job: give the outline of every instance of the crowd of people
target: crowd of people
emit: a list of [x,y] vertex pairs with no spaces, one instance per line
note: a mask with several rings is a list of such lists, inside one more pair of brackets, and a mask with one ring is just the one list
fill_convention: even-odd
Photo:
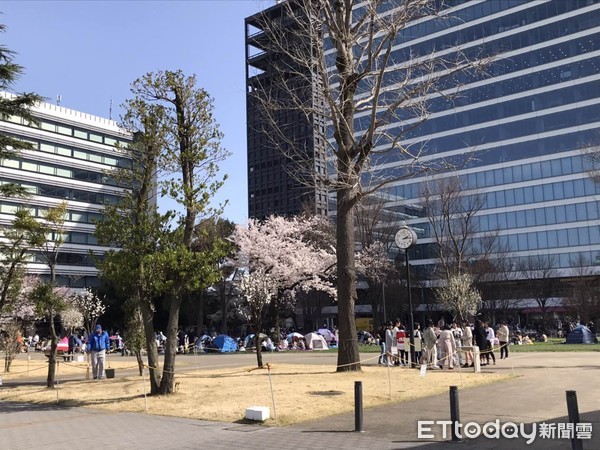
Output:
[[[436,324],[430,319],[425,329],[421,330],[420,324],[416,324],[413,332],[415,363],[427,365],[431,368],[447,368],[452,371],[457,364],[463,367],[474,367],[474,356],[473,347],[478,346],[481,365],[496,364],[496,350],[500,350],[500,359],[509,358],[509,346],[511,342],[511,331],[505,321],[500,322],[495,330],[488,321],[477,319],[473,325],[466,321],[459,325],[455,322],[448,324],[442,319]],[[410,336],[400,319],[383,324],[376,337],[381,349],[378,364],[392,366],[410,366],[409,357],[411,350]]]

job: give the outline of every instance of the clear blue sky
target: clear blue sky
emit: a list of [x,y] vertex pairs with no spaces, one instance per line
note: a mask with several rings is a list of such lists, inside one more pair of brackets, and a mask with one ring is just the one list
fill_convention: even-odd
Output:
[[112,118],[118,119],[122,102],[129,97],[129,87],[132,81],[149,71],[182,69],[185,74],[197,74],[199,85],[208,91],[215,101],[215,115],[225,136],[223,144],[233,155],[221,167],[230,177],[217,200],[229,199],[230,204],[225,211],[225,217],[242,224],[247,217],[246,141],[244,41],[244,18],[273,4],[268,0],[126,1],[20,1],[3,0],[0,6],[0,23],[6,24],[7,31],[0,35],[1,42],[17,53],[16,62],[24,66],[25,72],[13,89],[18,92],[35,91],[54,103],[58,94],[62,96],[61,106],[108,118],[111,98],[113,103]]

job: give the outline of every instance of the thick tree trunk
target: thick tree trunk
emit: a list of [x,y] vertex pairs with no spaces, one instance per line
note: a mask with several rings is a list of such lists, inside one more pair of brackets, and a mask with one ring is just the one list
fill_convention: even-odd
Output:
[[177,334],[179,322],[179,318],[181,303],[181,296],[177,295],[173,295],[170,302],[168,325],[167,326],[167,341],[164,360],[163,373],[158,393],[162,395],[171,394],[174,392],[175,361],[177,350]]
[[257,367],[261,368],[263,367],[262,356],[262,346],[260,340],[260,336],[259,338],[260,333],[256,333],[255,336],[255,345],[257,357]]
[[54,386],[56,370],[57,350],[58,338],[55,327],[54,322],[54,315],[52,310],[50,316],[51,347],[48,364],[47,387],[51,388]]
[[161,380],[157,345],[153,322],[153,312],[150,305],[146,300],[140,300],[141,312],[147,351],[147,355],[149,370],[150,388],[151,395],[158,393]]
[[350,196],[353,188],[344,188],[337,191],[337,225],[336,234],[337,268],[338,316],[339,335],[340,339],[338,353],[337,371],[361,371],[355,317],[356,285],[355,254],[354,221],[354,211]]

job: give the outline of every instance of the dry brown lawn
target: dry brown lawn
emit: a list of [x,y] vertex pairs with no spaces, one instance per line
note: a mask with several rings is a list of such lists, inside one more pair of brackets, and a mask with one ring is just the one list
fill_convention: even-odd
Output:
[[[111,366],[116,369],[117,378],[98,381],[85,380],[86,363],[60,363],[58,375],[81,374],[82,381],[65,381],[56,389],[46,389],[39,385],[0,386],[0,400],[46,403],[59,403],[66,406],[83,406],[115,411],[131,411],[216,421],[235,422],[243,419],[247,406],[269,406],[272,418],[266,425],[287,425],[354,410],[354,381],[363,381],[363,401],[366,408],[447,392],[450,384],[464,388],[509,379],[509,375],[438,370],[429,372],[423,377],[415,370],[367,366],[359,373],[336,373],[334,367],[321,365],[274,364],[270,367],[277,421],[273,419],[272,401],[268,369],[249,368],[204,370],[179,365],[176,377],[177,393],[170,396],[144,397],[144,392],[148,387],[148,380],[138,376],[120,376],[119,370],[136,368],[131,363],[116,360]],[[17,361],[10,374],[2,374],[4,379],[26,379],[26,361]],[[45,375],[47,363],[30,361],[29,374]]]

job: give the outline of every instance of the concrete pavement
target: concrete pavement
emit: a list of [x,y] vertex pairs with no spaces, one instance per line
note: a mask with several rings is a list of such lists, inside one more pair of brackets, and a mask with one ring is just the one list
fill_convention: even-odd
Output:
[[[571,445],[568,439],[537,439],[529,446],[524,439],[468,439],[459,444],[450,444],[441,437],[441,427],[432,427],[437,438],[427,441],[417,439],[417,420],[449,420],[448,394],[417,400],[364,410],[364,433],[354,433],[354,414],[345,414],[284,428],[268,428],[256,425],[221,423],[130,413],[114,413],[83,408],[68,408],[9,403],[0,403],[0,449],[66,448],[99,445],[103,448],[118,449],[158,448],[163,449],[192,449],[199,448],[222,449],[238,448],[247,449],[396,449],[417,447],[437,449],[450,448],[478,449],[511,448],[570,449]],[[519,378],[494,384],[460,390],[460,416],[462,424],[473,421],[481,424],[498,419],[502,422],[547,423],[568,422],[564,390],[577,390],[581,421],[593,423],[592,440],[583,442],[586,449],[600,449],[600,353],[536,353],[516,354],[483,370],[494,372],[514,372]]]

